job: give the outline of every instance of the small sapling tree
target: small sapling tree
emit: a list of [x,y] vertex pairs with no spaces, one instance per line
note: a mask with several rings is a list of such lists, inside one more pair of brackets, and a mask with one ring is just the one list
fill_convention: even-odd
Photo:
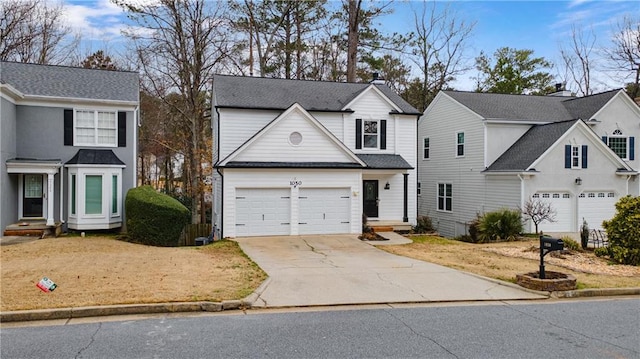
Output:
[[556,212],[551,203],[537,199],[530,199],[523,205],[522,213],[526,219],[530,219],[534,223],[535,229],[535,233],[538,234],[538,225],[544,221],[555,222]]

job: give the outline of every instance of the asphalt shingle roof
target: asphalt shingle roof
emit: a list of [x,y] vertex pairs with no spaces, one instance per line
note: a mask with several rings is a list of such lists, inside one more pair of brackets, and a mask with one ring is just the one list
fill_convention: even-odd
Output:
[[592,118],[592,116],[606,104],[613,97],[620,91],[618,90],[614,90],[583,97],[568,99],[562,102],[574,119],[575,118],[579,118],[586,121]]
[[0,81],[11,86],[26,95],[69,98],[93,99],[137,102],[139,95],[139,75],[134,72],[99,70],[60,66],[44,65],[9,62],[0,62]]
[[414,169],[402,156],[394,154],[357,154],[355,155],[366,164],[368,169]]
[[125,163],[118,158],[113,152],[112,150],[83,149],[79,149],[76,155],[66,162],[66,164],[89,164],[112,165],[125,165]]
[[[266,109],[284,110],[288,108],[294,103],[298,103],[308,111],[342,111],[348,103],[371,85],[367,83],[349,83],[318,81],[281,79],[237,76],[215,75],[213,85],[216,98],[216,106],[222,107]],[[374,85],[400,109],[402,113],[420,115],[419,111],[405,101],[389,87],[385,85]]]
[[486,119],[498,119],[513,120],[554,122],[572,119],[572,116],[562,103],[568,99],[568,97],[549,96],[535,96],[502,94],[469,92],[445,91],[446,94]]
[[579,120],[570,120],[542,125],[537,125],[532,127],[506,151],[485,170],[488,171],[522,171],[527,170],[532,163],[536,160],[551,146],[572,126]]

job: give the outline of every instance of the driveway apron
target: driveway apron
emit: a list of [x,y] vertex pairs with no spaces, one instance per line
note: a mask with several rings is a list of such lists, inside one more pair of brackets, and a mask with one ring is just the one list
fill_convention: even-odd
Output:
[[391,254],[378,249],[352,235],[316,235],[310,236],[254,237],[236,238],[243,251],[269,275],[270,279],[254,305],[258,307],[279,307],[354,304],[493,300],[540,299],[545,297],[494,281],[487,280],[459,271],[438,265]]

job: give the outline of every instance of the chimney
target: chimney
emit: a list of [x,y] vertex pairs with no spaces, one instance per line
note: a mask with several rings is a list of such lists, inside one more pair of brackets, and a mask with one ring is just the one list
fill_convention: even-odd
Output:
[[572,97],[573,96],[572,92],[565,89],[565,83],[556,83],[555,86],[555,92],[547,95],[548,96],[568,97]]
[[378,72],[374,72],[373,74],[372,72],[372,81],[369,83],[373,84],[378,85],[383,85],[386,83],[384,78],[379,76],[379,74]]
[[563,84],[561,83],[556,83],[555,86],[556,92],[559,92],[563,90]]

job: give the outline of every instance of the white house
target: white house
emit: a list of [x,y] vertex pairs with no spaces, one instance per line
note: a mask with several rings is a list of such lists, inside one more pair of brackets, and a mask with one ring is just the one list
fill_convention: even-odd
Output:
[[[426,110],[418,125],[420,156],[418,161],[420,194],[418,212],[422,215],[429,215],[442,235],[453,237],[466,234],[469,222],[479,214],[502,208],[521,208],[530,198],[550,202],[557,213],[555,222],[543,222],[539,229],[545,232],[577,232],[584,218],[591,228],[601,228],[602,221],[611,218],[615,212],[614,204],[622,196],[640,194],[636,138],[640,133],[640,109],[621,89],[580,98],[557,96],[532,96],[446,91],[440,92]],[[534,231],[533,223],[527,223],[525,231]]]
[[213,117],[214,149],[213,160],[215,164],[213,218],[216,237],[344,233],[361,233],[363,212],[372,222],[392,226],[415,224],[417,210],[416,191],[417,179],[416,175],[417,121],[421,114],[384,84],[345,83],[227,76],[217,75],[213,81]]

